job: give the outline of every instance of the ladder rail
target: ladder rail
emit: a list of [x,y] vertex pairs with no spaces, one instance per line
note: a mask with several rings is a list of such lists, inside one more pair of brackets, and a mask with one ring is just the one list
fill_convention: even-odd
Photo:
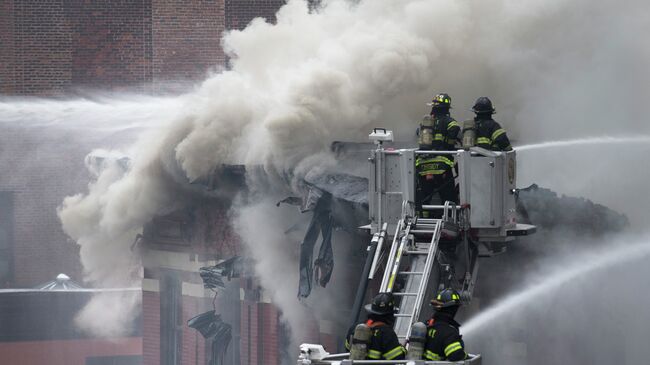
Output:
[[410,221],[405,227],[403,236],[400,232],[396,232],[396,236],[395,236],[397,240],[398,234],[402,237],[399,240],[399,245],[394,255],[391,255],[392,260],[392,266],[393,267],[387,265],[387,269],[390,267],[390,271],[388,270],[385,272],[389,273],[386,283],[382,282],[383,284],[380,291],[383,292],[393,292],[393,288],[401,262],[401,260],[404,255],[406,243],[408,242],[408,237],[410,233],[411,226]]
[[[413,268],[409,271],[402,271],[397,273],[408,278],[405,287],[405,291],[400,293],[394,293],[402,298],[402,303],[400,306],[400,310],[396,317],[395,329],[399,339],[406,340],[410,336],[411,326],[419,317],[424,301],[432,269],[438,253],[438,248],[442,230],[443,220],[436,219],[426,225],[432,226],[430,230],[418,230],[418,225],[416,220],[414,228],[410,232],[414,233],[431,234],[431,236],[427,250],[423,251],[415,250],[413,253],[417,255],[421,255],[426,252],[426,258],[422,257],[416,257],[415,260],[417,268]],[[409,251],[405,252],[408,256]],[[419,280],[419,282],[412,280]]]
[[387,233],[388,222],[384,222],[378,236],[377,246],[375,250],[375,254],[371,266],[368,279],[370,280],[374,279],[374,276],[381,256],[381,252],[383,248],[383,244]]
[[393,235],[393,241],[391,247],[390,252],[387,259],[386,266],[380,287],[380,292],[384,292],[390,275],[388,268],[392,267],[393,262],[395,254],[397,250],[397,240],[399,236],[399,232],[400,232],[404,223],[404,219],[401,219],[398,223],[394,234]]
[[[424,275],[422,275],[418,291],[418,297],[416,297],[416,301],[411,319],[411,325],[419,316],[428,283],[433,265],[434,260],[437,253],[441,231],[442,221],[439,221],[436,226],[429,247],[429,252],[425,262]],[[407,332],[407,339],[410,334],[411,328],[410,325]]]

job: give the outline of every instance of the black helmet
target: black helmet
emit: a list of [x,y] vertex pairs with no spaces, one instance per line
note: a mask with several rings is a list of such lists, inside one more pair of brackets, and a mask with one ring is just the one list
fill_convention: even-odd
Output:
[[478,114],[481,113],[491,113],[489,114],[495,113],[495,110],[490,99],[487,97],[479,97],[472,108],[472,111]]
[[437,294],[435,298],[431,300],[431,305],[437,308],[446,308],[456,306],[460,306],[461,302],[460,301],[460,295],[454,290],[450,288],[446,288],[448,289],[444,289]]
[[364,309],[369,313],[379,315],[385,315],[394,313],[394,298],[392,293],[380,293],[374,297],[371,304],[367,304]]
[[442,93],[435,95],[432,100],[431,103],[427,103],[427,105],[429,105],[433,107],[434,108],[441,108],[439,109],[451,108],[451,99],[449,95],[445,93]]

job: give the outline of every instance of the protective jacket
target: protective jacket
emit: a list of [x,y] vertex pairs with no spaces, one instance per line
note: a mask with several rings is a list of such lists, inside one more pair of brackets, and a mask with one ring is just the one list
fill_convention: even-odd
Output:
[[433,318],[429,321],[425,345],[424,359],[431,361],[457,361],[464,360],[467,356],[464,348],[464,344],[462,337],[459,333],[460,324],[455,321],[451,315],[443,312],[436,312]]
[[432,132],[433,137],[432,150],[443,150],[447,151],[454,150],[456,142],[457,142],[460,129],[459,123],[452,118],[449,114],[432,114],[433,121]]
[[[398,338],[392,327],[383,322],[369,320],[365,323],[371,328],[372,334],[368,350],[367,360],[400,360],[405,359],[406,350],[404,348],[399,342]],[[355,326],[352,326],[348,332],[345,342],[345,346],[347,350],[350,350],[351,339],[354,333]]]
[[482,117],[478,116],[475,118],[476,124],[476,145],[483,148],[494,151],[508,151],[512,150],[510,142],[504,129],[495,121],[490,116]]
[[[459,123],[452,118],[449,114],[440,114],[436,115],[432,115],[432,127],[427,127],[421,126],[421,128],[431,128],[432,142],[431,146],[426,146],[420,145],[420,149],[424,149],[442,151],[450,151],[455,149],[455,145],[458,140],[460,129]],[[441,155],[437,156],[433,155],[422,155],[416,159],[416,168],[420,176],[433,175],[441,175],[451,170],[454,165],[452,156]]]

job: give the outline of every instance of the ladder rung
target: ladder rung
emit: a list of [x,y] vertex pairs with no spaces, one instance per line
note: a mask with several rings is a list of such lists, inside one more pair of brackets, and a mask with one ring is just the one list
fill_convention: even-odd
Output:
[[393,295],[398,296],[416,296],[419,294],[417,293],[411,293],[395,292],[397,293],[393,293]]
[[406,271],[405,271],[398,272],[398,275],[422,275],[425,273],[423,272],[414,272]]
[[431,230],[410,230],[409,233],[416,234],[432,234],[435,232]]
[[441,221],[441,219],[425,218],[419,218],[418,217],[417,222],[425,223],[434,224]]
[[420,254],[425,255],[429,253],[428,251],[411,250],[407,250],[406,253],[407,254]]
[[404,317],[402,318],[408,317],[412,317],[412,314],[394,314],[395,317]]

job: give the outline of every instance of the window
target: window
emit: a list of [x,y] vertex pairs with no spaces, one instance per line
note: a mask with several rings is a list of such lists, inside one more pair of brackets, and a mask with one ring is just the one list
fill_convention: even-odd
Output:
[[90,357],[86,357],[85,365],[142,365],[142,356],[124,355],[119,355],[117,356],[112,356]]
[[14,278],[13,271],[13,253],[14,239],[13,235],[14,217],[13,192],[0,192],[0,288],[6,287],[10,286]]
[[174,272],[163,272],[160,281],[160,335],[161,365],[181,365],[182,336],[182,330],[184,325],[182,319],[182,306],[181,302],[182,296],[182,283],[179,277]]

